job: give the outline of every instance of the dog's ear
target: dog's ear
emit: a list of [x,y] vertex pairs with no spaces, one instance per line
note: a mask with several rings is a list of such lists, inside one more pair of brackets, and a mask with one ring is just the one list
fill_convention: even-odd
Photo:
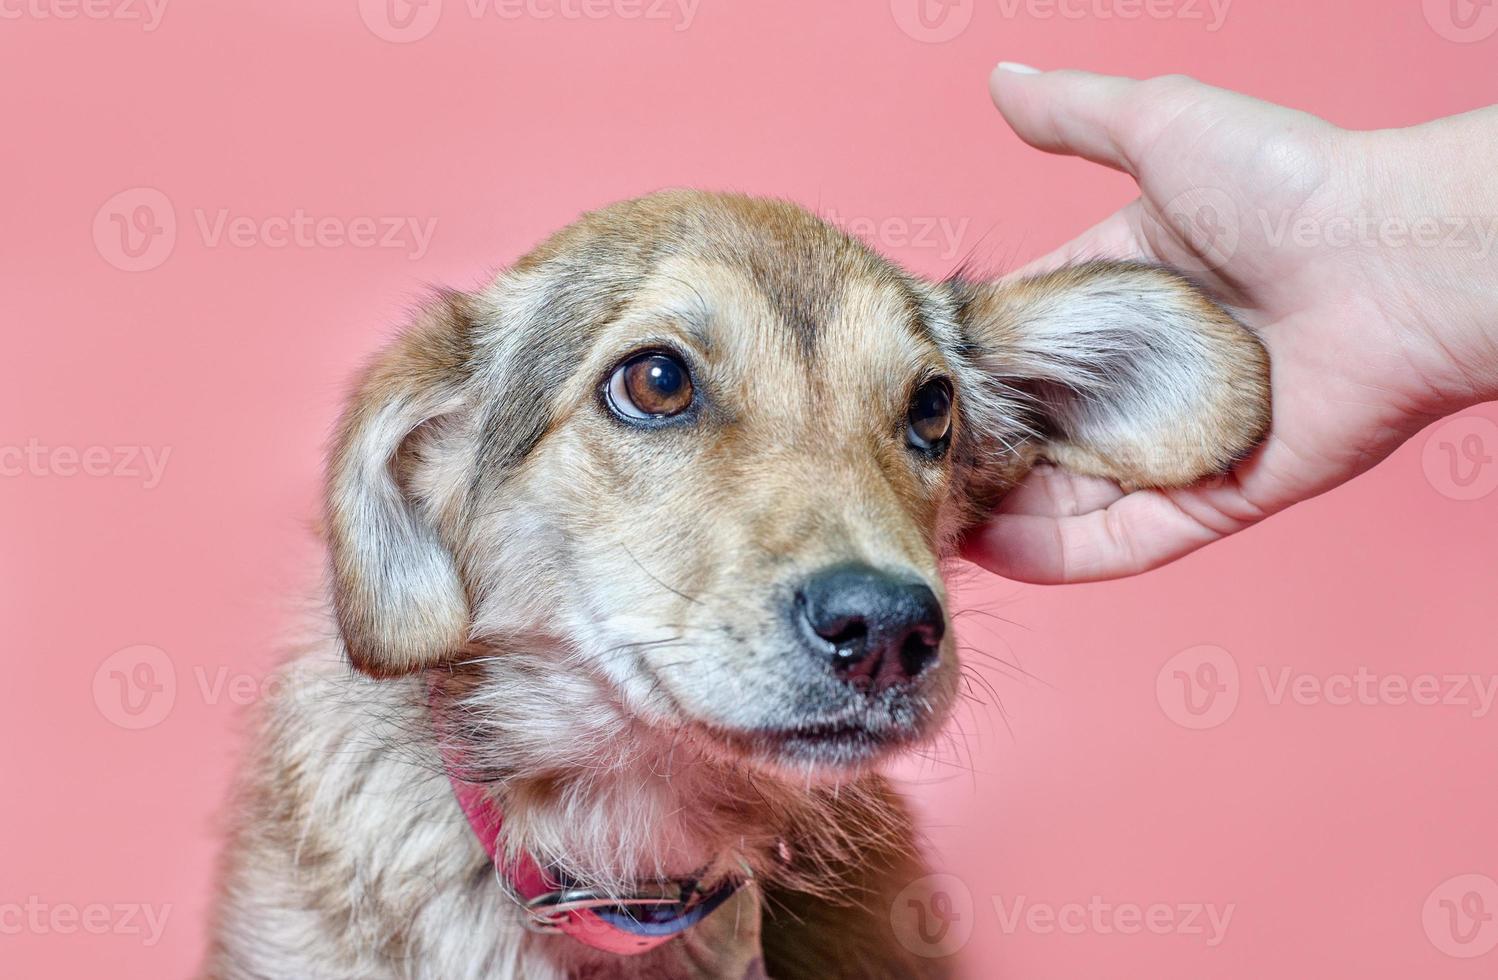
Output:
[[326,508],[332,565],[332,589],[337,619],[349,658],[358,669],[378,677],[396,676],[437,663],[464,644],[470,625],[469,603],[454,559],[401,477],[409,469],[412,437],[421,427],[462,408],[471,319],[467,298],[448,293],[428,306],[396,342],[382,352],[364,375],[340,423],[328,476]]
[[1092,262],[1021,280],[975,284],[956,281],[959,323],[971,359],[995,389],[1017,393],[1040,444],[1039,455],[1075,472],[1113,479],[1127,489],[1183,486],[1227,469],[1262,439],[1270,419],[1268,357],[1257,337],[1180,274],[1138,263]]

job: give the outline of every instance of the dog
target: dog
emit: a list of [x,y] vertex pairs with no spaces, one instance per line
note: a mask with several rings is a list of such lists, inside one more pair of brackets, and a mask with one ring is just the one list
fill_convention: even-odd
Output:
[[222,980],[461,980],[465,978],[906,977],[943,975],[943,964],[901,938],[896,894],[925,873],[909,815],[877,766],[936,735],[960,687],[943,570],[964,536],[1039,461],[1114,480],[1126,488],[1183,486],[1228,469],[1258,444],[1269,423],[1268,356],[1255,336],[1180,274],[1146,264],[1094,261],[1019,280],[921,280],[793,203],[671,190],[585,214],[477,292],[438,295],[362,377],[338,429],[327,481],[328,597],[316,640],[286,665],[238,802],[206,977]]

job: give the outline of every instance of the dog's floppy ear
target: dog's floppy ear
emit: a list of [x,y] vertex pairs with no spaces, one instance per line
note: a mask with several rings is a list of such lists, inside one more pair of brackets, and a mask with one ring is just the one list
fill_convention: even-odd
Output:
[[441,661],[465,642],[470,623],[469,603],[454,559],[401,480],[412,436],[421,426],[461,408],[471,319],[466,296],[448,293],[427,307],[401,338],[380,354],[364,375],[340,424],[327,478],[327,525],[331,549],[333,598],[338,623],[350,661],[363,672],[382,677],[403,674]]
[[1224,470],[1252,449],[1268,429],[1270,407],[1267,352],[1255,336],[1184,277],[1160,267],[1124,262],[1090,262],[1025,279],[977,284],[956,282],[960,324],[971,358],[990,380],[1027,396],[1031,424],[1040,437],[1040,455],[1072,471],[1114,479],[1126,489],[1183,486]]

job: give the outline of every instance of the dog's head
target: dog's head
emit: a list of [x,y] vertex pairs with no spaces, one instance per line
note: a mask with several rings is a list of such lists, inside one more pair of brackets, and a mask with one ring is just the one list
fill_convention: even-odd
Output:
[[767,769],[846,771],[931,733],[956,693],[957,669],[941,567],[963,532],[1041,457],[1131,486],[1179,486],[1221,470],[1252,447],[1267,425],[1267,363],[1260,344],[1178,275],[1139,265],[1095,263],[1016,283],[922,282],[793,204],[672,191],[602,210],[559,233],[477,295],[448,295],[427,309],[367,374],[343,422],[331,471],[329,505],[336,610],[349,657],[360,670],[381,677],[522,649],[532,674],[555,670],[557,684],[591,684],[635,719]]

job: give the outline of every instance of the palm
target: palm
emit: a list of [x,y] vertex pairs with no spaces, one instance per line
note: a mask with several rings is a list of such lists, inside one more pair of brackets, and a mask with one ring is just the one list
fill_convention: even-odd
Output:
[[[1370,269],[1358,251],[1291,237],[1292,222],[1309,218],[1313,232],[1326,215],[1355,212],[1362,204],[1341,174],[1333,128],[1311,117],[1184,81],[1162,80],[1149,93],[1109,112],[1105,146],[1083,145],[1078,152],[1133,173],[1143,196],[1090,231],[1018,274],[1086,257],[1138,258],[1182,268],[1200,281],[1260,334],[1270,352],[1274,385],[1272,429],[1263,447],[1231,473],[1189,489],[1125,493],[1108,481],[1041,466],[1005,500],[995,521],[972,537],[969,554],[995,571],[1037,582],[1077,581],[1128,574],[1156,566],[1347,480],[1384,457],[1426,419],[1414,408],[1428,399],[1423,358],[1389,313],[1367,300],[1369,279],[1388,270]],[[1385,352],[1376,359],[1347,357],[1353,348]],[[1032,143],[1053,148],[1043,134]]]

